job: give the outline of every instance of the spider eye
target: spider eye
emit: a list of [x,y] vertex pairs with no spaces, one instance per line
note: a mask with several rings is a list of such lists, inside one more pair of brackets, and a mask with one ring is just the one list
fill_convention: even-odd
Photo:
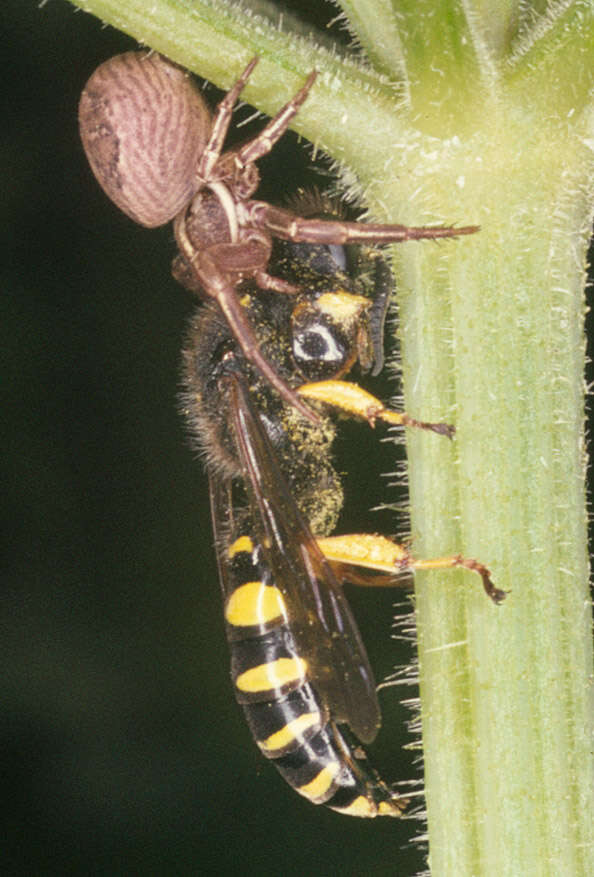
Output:
[[350,361],[352,352],[352,344],[338,325],[315,308],[309,307],[300,307],[294,312],[292,320],[292,349],[294,362],[307,380],[312,381],[334,378],[341,373]]

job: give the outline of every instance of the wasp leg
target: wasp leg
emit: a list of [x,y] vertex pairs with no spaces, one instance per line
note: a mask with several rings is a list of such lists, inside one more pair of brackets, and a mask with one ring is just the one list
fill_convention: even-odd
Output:
[[389,588],[401,587],[412,588],[412,577],[408,575],[404,575],[399,572],[381,573],[363,572],[353,564],[340,563],[326,558],[329,562],[335,576],[338,581],[342,584],[347,583],[361,587],[371,587],[376,588],[380,587]]
[[404,412],[398,412],[385,408],[381,401],[354,383],[335,380],[307,383],[299,387],[297,391],[300,396],[308,399],[325,403],[339,409],[344,413],[352,416],[364,418],[372,428],[378,418],[392,425],[399,425],[424,429],[452,438],[455,432],[455,426],[445,423],[432,423],[416,420]]
[[[481,578],[485,592],[493,602],[500,603],[506,596],[506,592],[493,585],[490,572],[486,566],[477,560],[459,555],[454,555],[425,560],[415,558],[406,548],[382,536],[371,534],[350,534],[343,536],[336,536],[317,539],[320,550],[331,563],[359,567],[396,574],[410,570],[464,568],[477,573]],[[373,579],[368,579],[364,584],[373,585]],[[380,576],[380,586],[385,583]]]

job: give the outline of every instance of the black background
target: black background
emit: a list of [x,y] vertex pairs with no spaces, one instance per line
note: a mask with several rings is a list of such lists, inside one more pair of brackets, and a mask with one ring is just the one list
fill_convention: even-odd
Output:
[[[171,280],[168,268],[174,248],[170,227],[151,231],[136,226],[109,203],[90,173],[79,142],[76,116],[79,93],[97,64],[135,42],[59,0],[40,6],[32,0],[4,2],[2,149],[0,156],[3,253],[1,263],[3,535],[2,638],[6,649],[1,680],[4,814],[3,874],[158,874],[356,875],[412,874],[424,867],[422,851],[406,842],[424,827],[409,821],[348,819],[308,804],[291,791],[257,752],[232,696],[211,535],[205,476],[189,446],[176,407],[181,339],[194,301]],[[372,456],[386,470],[377,436],[365,437],[361,427],[338,443],[346,468],[352,471],[344,530],[365,526],[361,517],[373,503],[400,498],[367,464]],[[412,647],[390,640],[393,601],[402,595],[365,591],[351,596],[379,680],[413,655]],[[385,728],[371,751],[387,780],[418,778],[411,754],[402,751],[409,712],[398,700],[415,689],[391,688],[381,694]],[[309,154],[290,134],[262,165],[262,197],[274,200],[312,179]],[[318,1],[292,5],[330,21],[337,8]],[[398,528],[393,514],[385,525],[369,517],[367,529]]]

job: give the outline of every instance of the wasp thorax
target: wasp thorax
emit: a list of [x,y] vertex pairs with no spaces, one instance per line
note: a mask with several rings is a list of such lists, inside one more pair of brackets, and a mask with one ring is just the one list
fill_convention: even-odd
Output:
[[106,61],[93,73],[82,94],[79,107],[80,136],[89,162],[100,185],[119,208],[139,224],[149,227],[156,227],[170,221],[191,199],[197,187],[195,171],[210,132],[211,118],[207,105],[186,73],[157,54],[129,52]]

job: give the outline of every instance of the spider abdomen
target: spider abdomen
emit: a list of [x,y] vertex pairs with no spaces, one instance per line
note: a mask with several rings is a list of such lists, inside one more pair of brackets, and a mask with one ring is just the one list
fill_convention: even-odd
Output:
[[111,200],[134,221],[146,227],[157,227],[170,221],[191,199],[197,187],[195,171],[210,133],[211,114],[203,98],[186,72],[156,54],[128,52],[110,59],[98,67],[87,83],[79,103],[79,118],[81,138],[89,162],[98,181]]

